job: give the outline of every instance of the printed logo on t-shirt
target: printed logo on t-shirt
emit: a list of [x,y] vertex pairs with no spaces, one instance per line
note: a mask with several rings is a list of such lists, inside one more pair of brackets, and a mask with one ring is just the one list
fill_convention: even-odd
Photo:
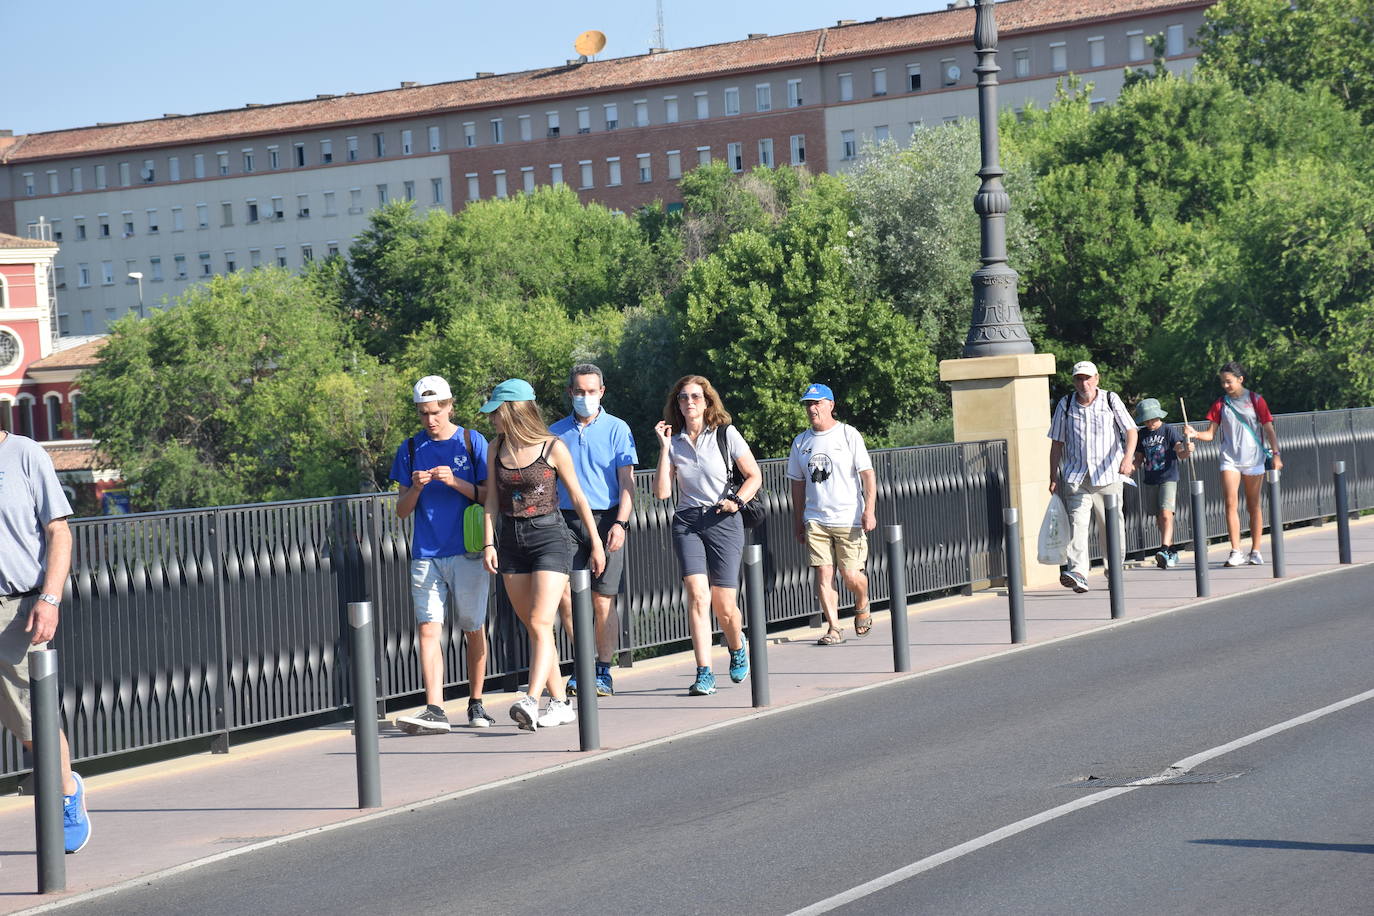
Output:
[[828,454],[814,454],[808,462],[809,480],[814,483],[822,483],[830,478],[833,468],[833,464]]

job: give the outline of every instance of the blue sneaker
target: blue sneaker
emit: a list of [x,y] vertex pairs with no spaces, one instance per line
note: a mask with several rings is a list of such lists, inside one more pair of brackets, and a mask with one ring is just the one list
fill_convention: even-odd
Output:
[[689,694],[695,696],[702,696],[714,694],[716,690],[714,674],[709,666],[697,667],[696,679],[689,689]]
[[76,784],[76,791],[72,796],[64,796],[64,822],[65,850],[67,854],[73,854],[81,850],[88,842],[91,836],[92,829],[86,808],[84,787],[84,783],[79,774],[73,773],[72,776]]
[[610,667],[609,663],[602,663],[598,661],[596,665],[596,692],[598,697],[606,697],[614,695],[613,679],[610,672]]
[[739,649],[729,651],[730,659],[729,674],[732,681],[737,684],[742,682],[749,674],[748,644],[747,639],[743,639]]

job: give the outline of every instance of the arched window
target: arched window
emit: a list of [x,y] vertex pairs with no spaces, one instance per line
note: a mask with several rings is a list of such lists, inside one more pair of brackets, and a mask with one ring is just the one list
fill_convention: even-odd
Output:
[[31,438],[35,438],[34,419],[34,400],[31,396],[23,395],[17,401],[15,407],[15,433]]
[[13,431],[12,412],[12,402],[8,399],[0,399],[0,429],[3,429],[6,433]]
[[56,440],[61,438],[61,399],[59,394],[51,393],[44,398],[47,425],[46,432],[48,440]]
[[79,407],[82,396],[78,393],[73,392],[69,398],[71,405],[71,418],[72,438],[77,439],[82,438],[81,419],[79,413]]
[[7,279],[4,273],[0,271],[0,309],[8,308],[8,292]]

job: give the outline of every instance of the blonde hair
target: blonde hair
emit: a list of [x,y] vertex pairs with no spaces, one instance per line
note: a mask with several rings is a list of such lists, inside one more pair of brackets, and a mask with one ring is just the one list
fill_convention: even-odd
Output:
[[517,447],[545,442],[550,436],[548,426],[536,401],[505,401],[499,404],[493,413],[500,419],[502,433]]
[[684,420],[678,405],[678,395],[687,384],[698,384],[702,389],[705,403],[703,413],[704,424],[709,427],[717,427],[732,423],[732,417],[725,409],[718,394],[709,381],[703,375],[688,375],[679,379],[670,390],[664,409],[663,419],[675,435],[684,427]]

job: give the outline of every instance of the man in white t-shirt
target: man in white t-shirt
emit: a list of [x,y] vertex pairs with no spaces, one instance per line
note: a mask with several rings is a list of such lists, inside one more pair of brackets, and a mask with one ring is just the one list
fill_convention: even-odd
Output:
[[868,584],[865,570],[868,548],[866,533],[876,529],[876,477],[862,437],[856,430],[834,418],[834,396],[828,385],[812,383],[800,398],[812,427],[796,436],[790,451],[787,475],[791,482],[794,524],[797,541],[808,546],[810,564],[815,571],[816,588],[828,631],[817,641],[821,645],[837,645],[842,639],[834,575],[837,567],[847,589],[855,596],[855,633],[866,637],[873,624],[868,608]]

